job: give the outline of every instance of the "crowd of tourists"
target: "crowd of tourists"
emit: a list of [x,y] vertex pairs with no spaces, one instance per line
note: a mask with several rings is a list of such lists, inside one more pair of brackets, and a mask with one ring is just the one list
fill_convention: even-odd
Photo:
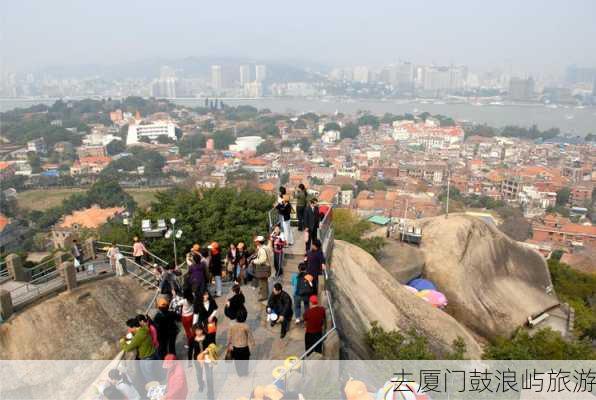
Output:
[[[121,350],[140,360],[137,380],[143,383],[134,385],[135,380],[118,369],[110,372],[110,383],[103,393],[105,398],[134,399],[151,383],[165,382],[163,399],[187,398],[188,387],[184,370],[180,371],[182,361],[174,362],[180,358],[187,358],[187,366],[194,369],[199,391],[206,391],[206,398],[214,399],[213,368],[220,358],[233,361],[238,376],[248,376],[249,359],[256,349],[252,328],[247,322],[249,314],[243,290],[254,290],[258,301],[263,306],[267,323],[271,327],[280,326],[280,339],[284,338],[290,330],[293,321],[297,326],[304,324],[305,351],[322,353],[321,338],[326,325],[326,310],[319,303],[319,277],[326,267],[321,241],[316,237],[321,219],[316,199],[310,199],[304,186],[300,185],[295,194],[297,207],[294,211],[284,187],[280,188],[280,195],[275,205],[279,219],[268,236],[254,237],[252,249],[243,242],[231,243],[225,252],[216,241],[204,247],[196,242],[185,256],[187,267],[184,272],[174,266],[156,270],[160,292],[156,300],[157,310],[153,316],[140,314],[126,320],[127,332],[120,342]],[[298,230],[304,232],[305,257],[291,277],[291,290],[283,287],[285,249],[295,244],[290,223],[293,211],[298,215]],[[135,237],[133,247],[134,263],[142,265],[147,249],[139,239]],[[219,323],[223,317],[231,321],[224,344],[217,341]],[[228,280],[230,289],[229,297],[218,305],[217,299],[223,296],[223,285]],[[184,354],[176,346],[179,335],[183,334]]]

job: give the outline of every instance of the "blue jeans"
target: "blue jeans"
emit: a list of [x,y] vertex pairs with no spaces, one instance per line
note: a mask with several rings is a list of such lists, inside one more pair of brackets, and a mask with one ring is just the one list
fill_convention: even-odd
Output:
[[159,358],[158,351],[155,351],[153,355],[146,358],[141,359],[139,365],[141,373],[146,382],[144,383],[150,382],[156,379],[155,367],[159,366],[162,363],[158,363]]
[[217,296],[221,296],[222,294],[222,279],[221,275],[216,275],[215,278],[216,290],[216,294]]
[[295,318],[297,319],[302,318],[302,304],[304,307],[304,311],[308,310],[309,306],[309,300],[308,296],[304,296],[294,295],[294,310]]

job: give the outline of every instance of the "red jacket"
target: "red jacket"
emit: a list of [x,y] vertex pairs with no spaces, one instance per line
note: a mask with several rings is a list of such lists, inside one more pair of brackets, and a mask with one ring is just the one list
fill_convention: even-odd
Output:
[[167,385],[166,387],[165,400],[187,400],[188,389],[184,370],[181,364],[182,361],[176,361],[175,355],[169,354],[164,359],[164,363],[169,361],[171,363],[168,368]]

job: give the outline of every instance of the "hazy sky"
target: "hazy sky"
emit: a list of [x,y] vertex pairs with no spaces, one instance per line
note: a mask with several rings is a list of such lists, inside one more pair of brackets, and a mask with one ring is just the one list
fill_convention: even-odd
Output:
[[475,0],[404,1],[400,0],[302,0],[298,1],[242,0],[231,1],[221,0],[160,0],[8,0],[2,2],[0,26],[2,63],[9,68],[25,69],[50,65],[100,63],[113,64],[156,57],[216,56],[247,56],[257,59],[294,59],[341,65],[380,64],[402,59],[420,63],[456,63],[483,67],[491,65],[529,71],[557,71],[570,64],[596,66],[596,0]]

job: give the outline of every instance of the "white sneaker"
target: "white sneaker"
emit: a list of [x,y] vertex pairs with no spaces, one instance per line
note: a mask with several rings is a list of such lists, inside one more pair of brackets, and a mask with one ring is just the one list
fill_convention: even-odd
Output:
[[296,324],[300,324],[301,323],[301,319],[299,318],[298,317],[295,321]]

